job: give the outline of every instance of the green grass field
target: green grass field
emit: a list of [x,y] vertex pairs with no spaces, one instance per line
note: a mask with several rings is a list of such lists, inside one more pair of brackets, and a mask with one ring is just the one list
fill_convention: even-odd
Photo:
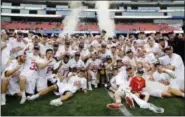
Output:
[[[34,101],[28,102],[27,102],[23,105],[19,105],[20,98],[7,96],[7,105],[1,107],[1,115],[4,116],[56,116],[106,116],[123,116],[123,114],[118,110],[110,110],[106,108],[107,103],[112,103],[113,101],[108,95],[105,89],[101,88],[97,89],[92,90],[94,91],[90,91],[86,94],[85,94],[81,92],[76,93],[74,97],[71,99],[65,102],[59,107],[54,107],[49,105],[50,100],[57,98],[52,93],[38,99]],[[144,109],[140,109],[138,106],[136,109],[129,109],[129,111],[134,115],[141,116],[151,116],[164,115],[168,116],[181,115],[185,115],[184,110],[185,112],[185,109],[184,102],[182,98],[171,98],[163,99],[155,98],[151,98],[150,101],[151,102],[157,106],[162,106],[165,110],[166,111],[162,114],[157,114],[152,112],[152,111]]]

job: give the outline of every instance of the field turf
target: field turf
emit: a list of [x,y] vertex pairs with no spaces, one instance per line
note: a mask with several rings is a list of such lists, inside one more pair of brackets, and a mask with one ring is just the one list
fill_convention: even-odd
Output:
[[[20,98],[18,97],[7,96],[7,105],[5,106],[1,106],[1,115],[4,116],[56,116],[123,116],[123,114],[118,110],[110,110],[106,108],[107,103],[112,103],[113,101],[108,95],[105,89],[101,88],[97,89],[92,90],[94,91],[90,91],[86,94],[85,94],[81,92],[77,92],[73,98],[69,100],[64,102],[61,106],[57,107],[51,106],[49,104],[50,100],[57,98],[51,93],[38,99],[34,101],[27,101],[25,104],[21,105],[19,104]],[[184,100],[181,98],[167,98],[165,99],[155,98],[151,97],[150,102],[151,102],[157,106],[162,106],[165,110],[165,112],[161,114],[157,114],[152,112],[152,111],[145,109],[140,109],[137,105],[137,109],[128,109],[133,115],[142,116],[155,116],[159,115],[174,116],[174,115],[181,116],[185,115],[185,109]]]

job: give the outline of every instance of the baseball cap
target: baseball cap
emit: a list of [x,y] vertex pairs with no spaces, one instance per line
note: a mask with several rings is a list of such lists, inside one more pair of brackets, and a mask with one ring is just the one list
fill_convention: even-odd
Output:
[[44,32],[43,37],[47,37],[49,36],[45,33]]
[[76,52],[75,55],[76,56],[80,56],[80,52]]
[[70,45],[70,41],[68,40],[66,40],[65,43],[65,45]]
[[106,48],[106,44],[104,43],[102,43],[101,46],[102,48]]
[[164,48],[164,52],[168,50],[171,50],[173,48],[170,46],[168,46]]
[[19,31],[16,33],[21,36],[22,34],[23,36],[23,33]]
[[137,70],[137,74],[143,74],[144,72],[145,71],[141,68],[140,68],[138,69]]
[[112,68],[114,70],[118,70],[118,68],[115,64]]
[[103,28],[102,33],[106,33],[106,32]]
[[160,41],[164,41],[165,40],[164,37],[160,37],[159,40]]
[[145,34],[143,31],[138,34]]
[[155,35],[160,34],[162,34],[160,32],[156,32]]
[[40,46],[38,45],[34,45],[34,49],[36,50],[40,50]]
[[112,40],[112,37],[108,37],[108,40]]
[[154,65],[155,67],[161,65],[159,62],[155,62]]
[[131,66],[127,66],[126,69],[126,71],[128,71],[132,69],[132,67]]
[[82,73],[83,71],[84,73],[85,69],[84,67],[80,67],[79,69]]
[[39,39],[39,36],[37,35],[33,35],[32,39]]
[[126,52],[126,54],[132,53],[132,50],[130,49],[129,48]]
[[111,56],[107,55],[106,58],[106,60],[108,60],[112,59]]

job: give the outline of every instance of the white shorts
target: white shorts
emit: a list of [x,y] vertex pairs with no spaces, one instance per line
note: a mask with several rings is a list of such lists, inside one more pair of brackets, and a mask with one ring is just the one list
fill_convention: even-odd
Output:
[[163,84],[159,82],[152,81],[148,80],[146,80],[146,86],[143,90],[144,92],[148,92],[151,96],[158,97],[162,97],[162,92],[167,92],[168,88],[168,86],[166,86]]
[[179,80],[175,79],[171,79],[170,81],[170,85],[169,85],[171,88],[180,89],[180,85],[179,82],[180,84]]
[[75,93],[77,90],[78,89],[70,84],[59,82],[57,82],[58,90],[59,94],[62,95],[63,95],[65,91],[69,91],[73,93]]
[[32,74],[26,73],[22,73],[21,76],[24,76],[26,80],[26,93],[33,94],[35,93],[36,84],[38,77],[39,76],[33,76]]
[[178,84],[180,89],[184,89],[184,84],[185,86],[184,81],[184,79],[179,79],[178,81],[177,79],[177,84]]
[[[20,92],[19,82],[19,78],[17,77],[12,77],[14,78],[10,77],[6,79],[8,79],[8,91],[6,93],[10,95],[13,95]],[[4,73],[1,75],[1,80],[3,80],[5,78]]]
[[39,77],[36,84],[37,85],[37,89],[38,93],[39,91],[48,87],[47,84],[47,80],[48,79],[44,78]]
[[20,92],[19,79],[17,78],[9,78],[8,89],[7,94],[14,95],[17,93],[21,93]]

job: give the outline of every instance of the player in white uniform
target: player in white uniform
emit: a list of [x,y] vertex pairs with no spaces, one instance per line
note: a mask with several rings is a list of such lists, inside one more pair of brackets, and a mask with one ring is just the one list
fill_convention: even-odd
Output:
[[75,67],[80,68],[81,67],[85,67],[85,63],[80,59],[80,53],[78,52],[76,52],[74,56],[75,57],[69,60],[70,68],[74,68]]
[[173,48],[168,46],[168,48],[167,46],[164,50],[167,55],[163,56],[164,57],[159,58],[159,60],[161,64],[166,66],[168,68],[175,71],[176,78],[176,82],[182,92],[184,92],[184,77],[185,79],[184,72],[184,64],[181,57],[177,54],[173,53]]
[[39,76],[37,82],[37,91],[39,91],[47,87],[47,79],[54,71],[57,72],[56,70],[60,68],[58,67],[60,67],[62,62],[59,61],[58,64],[54,58],[53,60],[53,50],[51,49],[47,49],[45,53],[46,53],[46,55],[44,59],[43,58],[43,63],[46,63],[46,65],[43,69],[39,69]]
[[86,65],[85,63],[85,68],[88,69],[88,86],[89,90],[92,90],[92,85],[91,87],[92,83],[95,87],[96,89],[97,87],[98,82],[97,79],[97,75],[99,67],[102,62],[101,60],[97,58],[97,54],[95,53],[94,52],[91,56],[91,58],[87,60]]
[[23,34],[20,32],[17,33],[17,38],[13,40],[12,41],[10,44],[12,46],[11,53],[11,57],[14,58],[15,58],[17,52],[21,51],[25,48],[27,43],[23,40]]
[[[140,106],[140,108],[148,109],[147,108],[155,112],[156,113],[163,113],[164,111],[164,109],[159,107],[156,107],[156,106],[141,99],[130,91],[131,90],[129,86],[129,82],[125,81],[121,82],[121,83],[119,87],[115,92],[114,94],[115,100],[116,103],[112,103],[107,105],[107,108],[114,109],[118,109],[122,106],[121,102],[121,98],[124,97],[125,97],[126,103],[130,105],[131,108],[135,108],[134,101]],[[128,66],[127,71],[128,77],[133,76],[133,72],[131,67],[130,69]]]
[[35,93],[36,83],[38,79],[39,75],[38,74],[39,69],[41,69],[45,68],[46,65],[48,65],[48,62],[50,63],[51,61],[45,62],[42,61],[42,58],[41,60],[39,56],[40,50],[39,52],[40,48],[38,45],[34,45],[33,52],[34,53],[29,54],[28,52],[27,54],[27,58],[26,63],[23,70],[21,72],[20,77],[26,79],[26,93],[29,94],[33,94]]
[[25,79],[19,77],[20,73],[23,69],[24,65],[25,65],[26,57],[24,54],[25,53],[21,51],[16,54],[16,59],[12,60],[11,62],[5,70],[6,71],[2,74],[2,78],[1,81],[2,79],[1,86],[2,84],[1,94],[2,92],[1,97],[1,105],[6,105],[6,96],[7,90],[10,95],[19,94],[21,93],[22,98],[20,102],[20,104],[23,104],[25,101]]
[[156,55],[161,56],[162,51],[161,48],[158,43],[156,43],[152,37],[148,37],[147,42],[148,43],[144,45],[144,47],[147,53],[152,53]]
[[184,93],[181,92],[177,83],[176,82],[176,77],[174,71],[172,71],[168,69],[163,68],[159,63],[155,65],[156,69],[157,70],[153,73],[153,77],[154,81],[159,82],[165,85],[161,86],[163,85],[155,83],[157,85],[153,86],[155,85],[150,83],[151,84],[147,84],[151,86],[149,87],[152,88],[156,90],[156,94],[155,96],[159,97],[166,96],[170,97],[172,94],[176,96],[184,97]]
[[28,98],[28,100],[34,100],[46,94],[51,91],[57,91],[59,93],[60,97],[51,101],[49,105],[58,106],[62,105],[62,101],[67,100],[72,97],[74,93],[78,90],[82,88],[82,89],[86,94],[87,90],[87,82],[86,78],[82,77],[84,76],[84,70],[80,70],[79,74],[77,75],[71,76],[68,81],[62,82],[58,82],[55,84],[47,88],[40,91],[39,93]]

